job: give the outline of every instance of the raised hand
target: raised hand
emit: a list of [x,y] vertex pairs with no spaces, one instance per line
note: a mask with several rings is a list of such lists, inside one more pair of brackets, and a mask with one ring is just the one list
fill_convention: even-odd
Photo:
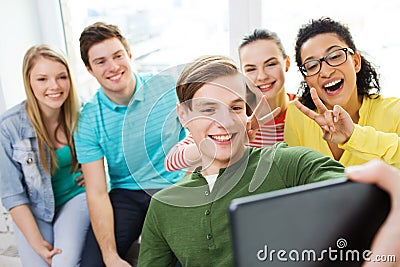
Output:
[[342,144],[348,141],[352,134],[354,130],[354,124],[349,114],[342,107],[338,105],[334,105],[333,109],[329,110],[323,103],[320,99],[315,89],[311,88],[310,92],[313,101],[317,108],[318,112],[317,113],[303,105],[297,100],[294,101],[295,105],[300,111],[313,120],[320,126],[323,131],[323,139],[330,142],[337,144]]
[[[252,114],[248,117],[247,122],[246,128],[248,137],[250,142],[254,140],[256,136],[256,132],[258,131],[260,127],[269,121],[272,120],[280,113],[281,109],[280,107],[275,108],[274,110],[267,114],[263,116],[263,109],[266,107],[263,105],[268,105],[267,101],[266,100],[266,96],[264,96],[260,102],[257,105]],[[261,118],[259,117],[262,116]]]

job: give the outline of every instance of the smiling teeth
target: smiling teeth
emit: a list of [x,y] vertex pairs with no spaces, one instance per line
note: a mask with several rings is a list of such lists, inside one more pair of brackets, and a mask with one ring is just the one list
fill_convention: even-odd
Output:
[[325,88],[334,86],[339,83],[340,83],[341,80],[337,80],[332,82],[331,82],[327,84],[324,86]]
[[117,75],[116,75],[109,78],[112,82],[113,81],[118,80],[121,76],[121,74]]
[[223,142],[224,141],[229,141],[232,137],[232,135],[219,135],[215,136],[211,136],[211,138],[216,140],[219,141]]
[[49,94],[46,96],[53,98],[55,98],[61,96],[61,93],[55,93],[53,94]]
[[258,87],[261,89],[266,89],[270,87],[272,85],[270,84],[266,85],[262,85]]

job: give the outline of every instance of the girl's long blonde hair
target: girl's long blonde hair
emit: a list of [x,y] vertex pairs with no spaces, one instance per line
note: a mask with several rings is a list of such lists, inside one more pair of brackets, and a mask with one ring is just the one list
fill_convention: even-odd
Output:
[[[72,156],[72,167],[71,171],[77,171],[78,165],[73,138],[73,132],[75,129],[78,117],[79,108],[79,104],[72,77],[68,62],[66,58],[61,51],[48,45],[42,44],[40,45],[36,45],[29,48],[24,57],[23,64],[23,77],[25,90],[27,98],[26,105],[26,110],[29,118],[33,126],[37,136],[39,150],[39,154],[43,167],[46,172],[51,173],[57,168],[57,161],[55,148],[51,141],[49,134],[44,124],[37,100],[32,90],[30,79],[31,71],[38,59],[45,58],[63,64],[66,68],[70,84],[69,95],[61,107],[61,110],[59,120],[59,124],[56,129],[55,134],[60,128],[63,129],[67,138],[67,145],[70,147]],[[50,165],[47,160],[46,155],[46,149],[48,149],[50,153]]]

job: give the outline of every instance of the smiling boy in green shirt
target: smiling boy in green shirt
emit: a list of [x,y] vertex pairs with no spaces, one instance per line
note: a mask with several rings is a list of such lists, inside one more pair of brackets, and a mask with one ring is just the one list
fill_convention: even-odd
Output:
[[284,143],[279,143],[272,147],[262,148],[251,148],[244,146],[247,141],[246,90],[244,80],[235,64],[228,58],[221,56],[206,56],[198,59],[184,68],[178,80],[176,89],[180,103],[177,110],[181,123],[190,131],[201,154],[202,167],[197,169],[175,185],[161,191],[153,196],[144,225],[138,266],[175,266],[178,261],[184,266],[233,266],[233,259],[229,226],[228,208],[231,201],[236,198],[291,187],[327,179],[343,177],[343,165],[315,151],[301,147],[289,147]]

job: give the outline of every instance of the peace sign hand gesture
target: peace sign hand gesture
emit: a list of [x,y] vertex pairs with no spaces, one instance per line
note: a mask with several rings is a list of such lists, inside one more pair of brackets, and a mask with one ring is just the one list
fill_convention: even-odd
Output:
[[323,131],[323,139],[329,142],[337,144],[342,144],[347,142],[351,136],[354,130],[354,124],[349,114],[340,105],[335,105],[332,110],[328,110],[327,108],[320,99],[315,89],[311,87],[310,91],[312,99],[317,108],[318,113],[317,113],[303,105],[297,100],[294,101],[295,105],[300,111],[313,120],[320,126]]
[[281,109],[279,106],[264,116],[264,111],[265,105],[269,105],[268,104],[266,100],[266,96],[265,95],[257,105],[252,114],[248,117],[247,122],[246,129],[247,127],[247,134],[250,142],[254,140],[257,132],[261,126],[272,120],[280,113]]

